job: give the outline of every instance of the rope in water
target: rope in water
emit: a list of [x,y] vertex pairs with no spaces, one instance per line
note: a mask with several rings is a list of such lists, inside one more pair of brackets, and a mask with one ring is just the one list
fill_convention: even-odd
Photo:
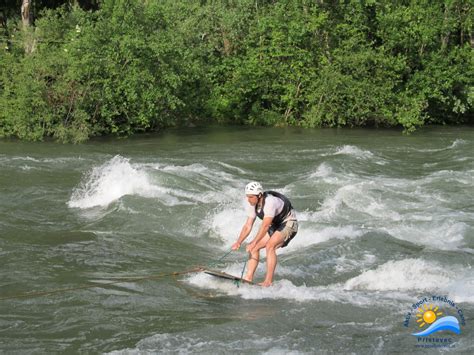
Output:
[[121,283],[128,282],[137,282],[141,281],[154,279],[158,279],[170,276],[177,276],[201,271],[205,269],[204,267],[197,267],[195,268],[178,272],[164,273],[139,277],[120,278],[120,280],[104,283],[92,284],[85,284],[74,287],[58,289],[47,291],[30,292],[4,297],[0,297],[0,300],[4,300],[36,297],[45,296],[73,291],[93,288],[98,287],[105,287]]
[[[194,273],[202,271],[207,268],[202,266],[197,266],[197,267],[190,269],[182,271],[167,273],[162,273],[154,275],[143,276],[139,277],[124,277],[111,282],[96,284],[84,284],[74,287],[58,289],[54,289],[49,291],[43,291],[22,293],[14,295],[4,297],[0,297],[0,301],[5,300],[46,296],[73,291],[80,290],[89,289],[97,287],[105,287],[121,283],[128,282],[138,282],[146,280],[158,279],[166,277],[171,277]],[[220,258],[208,264],[207,267],[211,267],[216,265],[226,258],[232,251],[232,250]]]

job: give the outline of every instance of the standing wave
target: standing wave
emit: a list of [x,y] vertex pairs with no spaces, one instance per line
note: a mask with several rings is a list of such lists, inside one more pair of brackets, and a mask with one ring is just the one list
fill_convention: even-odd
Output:
[[[152,184],[146,172],[136,168],[130,164],[129,159],[117,155],[102,165],[92,169],[80,186],[74,189],[70,199],[67,203],[69,207],[84,209],[99,206],[104,207],[126,195],[132,195],[155,196],[160,195],[160,187]],[[170,197],[165,195],[165,191],[161,191],[161,197],[166,197],[169,201]]]

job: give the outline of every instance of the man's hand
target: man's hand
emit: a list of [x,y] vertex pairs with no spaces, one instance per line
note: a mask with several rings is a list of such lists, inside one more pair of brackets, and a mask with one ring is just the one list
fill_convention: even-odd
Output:
[[256,245],[255,241],[250,242],[252,243],[247,244],[246,249],[247,252],[251,253],[253,249],[254,249]]
[[255,217],[248,217],[245,223],[242,228],[238,238],[236,242],[232,245],[231,249],[235,251],[239,249],[241,245],[241,241],[242,242],[247,238],[251,231],[255,220]]

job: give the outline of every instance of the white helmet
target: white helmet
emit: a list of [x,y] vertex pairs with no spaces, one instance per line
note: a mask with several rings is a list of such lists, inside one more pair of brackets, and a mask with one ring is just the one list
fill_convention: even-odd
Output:
[[245,188],[245,194],[248,195],[258,195],[261,193],[263,193],[263,189],[261,184],[258,182],[253,181],[253,182],[248,183]]

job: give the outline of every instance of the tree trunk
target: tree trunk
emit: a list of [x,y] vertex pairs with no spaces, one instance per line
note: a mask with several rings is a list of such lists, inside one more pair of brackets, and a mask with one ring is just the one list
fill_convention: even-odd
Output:
[[[449,40],[450,33],[449,29],[446,34],[441,35],[441,50],[443,51],[447,49]],[[446,25],[449,19],[449,9],[448,5],[445,5],[444,13],[443,28],[445,28],[448,26]]]
[[34,52],[36,47],[36,41],[34,37],[34,34],[31,30],[32,20],[31,11],[31,7],[33,0],[22,0],[21,11],[22,23],[23,27],[24,39],[24,48],[26,53],[29,54]]
[[21,10],[22,22],[24,29],[28,28],[31,24],[31,20],[30,11],[32,0],[22,0]]

